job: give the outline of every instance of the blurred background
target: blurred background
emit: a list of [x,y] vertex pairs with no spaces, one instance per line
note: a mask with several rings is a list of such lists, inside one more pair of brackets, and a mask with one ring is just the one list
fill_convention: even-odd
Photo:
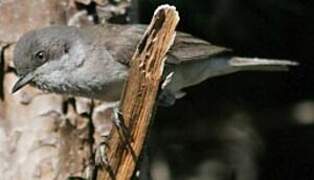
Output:
[[[152,13],[158,5],[166,3],[176,6],[181,18],[178,30],[186,32],[215,44],[232,48],[236,54],[241,56],[286,59],[297,61],[301,64],[287,72],[244,72],[211,79],[197,86],[186,89],[187,96],[177,102],[175,106],[168,108],[159,108],[154,122],[147,149],[151,162],[151,174],[153,179],[159,180],[178,179],[201,180],[293,180],[297,179],[304,180],[314,179],[314,87],[313,83],[314,59],[313,46],[314,48],[314,2],[298,0],[257,0],[253,1],[245,0],[136,0],[128,1],[118,0],[114,1],[98,0],[64,0],[57,3],[53,1],[43,1],[38,4],[31,0],[21,2],[12,0],[3,0],[0,4],[0,42],[11,43],[15,42],[20,35],[30,29],[55,24],[67,24],[84,26],[109,22],[114,23],[149,23]],[[2,122],[6,122],[4,134],[10,134],[7,129],[12,127],[17,118],[6,115],[17,111],[11,112],[8,106],[13,99],[5,96],[8,88],[4,82],[3,89]],[[10,63],[2,63],[4,70],[2,74],[12,73],[14,67],[10,67]],[[12,152],[1,158],[7,161],[12,156]],[[10,136],[4,143],[8,144],[15,139]],[[9,163],[6,168],[15,166]],[[2,173],[8,169],[2,168]],[[57,180],[61,176],[54,176]]]
[[313,77],[314,65],[312,49],[314,45],[314,16],[312,12],[314,8],[314,2],[293,0],[277,1],[261,0],[251,1],[243,0],[239,1],[229,0],[174,0],[148,1],[140,0],[138,5],[139,13],[139,22],[148,23],[153,11],[159,3],[165,3],[175,4],[180,13],[181,19],[179,29],[216,44],[232,48],[238,55],[253,57],[262,57],[294,60],[300,62],[299,66],[287,72],[274,73],[256,72],[245,72],[211,79],[200,85],[187,89],[188,95],[170,109],[160,109],[166,116],[159,115],[155,121],[155,127],[160,128],[155,135],[161,141],[160,152],[164,162],[170,167],[173,179],[248,179],[274,180],[285,179],[314,179],[313,135],[314,105],[314,93]]

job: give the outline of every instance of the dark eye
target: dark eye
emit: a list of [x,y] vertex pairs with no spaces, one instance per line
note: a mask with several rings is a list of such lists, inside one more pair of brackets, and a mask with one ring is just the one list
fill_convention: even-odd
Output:
[[44,61],[46,60],[46,53],[44,51],[40,51],[35,54],[35,55],[37,59]]

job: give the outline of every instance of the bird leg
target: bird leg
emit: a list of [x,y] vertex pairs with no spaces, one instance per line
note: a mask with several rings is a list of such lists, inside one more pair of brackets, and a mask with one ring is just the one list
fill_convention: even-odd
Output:
[[129,130],[126,126],[124,122],[124,120],[123,115],[118,106],[113,109],[113,123],[117,129],[122,141],[124,142],[125,148],[129,150],[135,162],[137,158],[137,157],[131,145],[131,143],[133,140],[133,138]]
[[[114,127],[116,127],[122,140],[125,142],[125,147],[130,150],[130,142],[131,137],[130,133],[125,125],[124,120],[122,114],[119,110],[119,102],[107,103],[107,102],[102,105],[98,107],[103,112],[109,109],[111,110],[111,117]],[[111,177],[114,177],[114,174],[111,169],[106,152],[110,148],[107,142],[108,142],[109,137],[109,133],[107,132],[104,133],[100,132],[101,139],[96,149],[95,156],[96,167],[105,168],[111,175]],[[98,130],[101,131],[103,130]]]
[[96,166],[99,168],[105,168],[110,175],[111,179],[115,179],[115,176],[111,167],[110,167],[106,152],[109,147],[107,143],[108,139],[108,135],[105,135],[101,137],[102,139],[102,141],[101,141],[96,149],[95,156]]
[[128,128],[126,126],[124,120],[123,115],[118,106],[116,107],[114,107],[113,112],[113,123],[118,130],[121,130],[122,134],[122,138],[126,140],[128,142],[132,141],[132,137],[130,132]]

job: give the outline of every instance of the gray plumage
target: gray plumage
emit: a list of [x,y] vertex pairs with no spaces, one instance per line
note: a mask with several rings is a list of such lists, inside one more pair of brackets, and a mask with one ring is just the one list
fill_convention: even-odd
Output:
[[[21,77],[12,90],[16,91],[29,82],[41,89],[63,94],[68,94],[101,99],[108,101],[115,101],[119,99],[123,84],[128,74],[128,63],[135,50],[136,46],[143,34],[146,26],[142,25],[113,25],[109,24],[104,26],[93,26],[84,28],[80,28],[64,26],[54,26],[29,32],[22,36],[18,42],[14,51],[14,62],[18,75]],[[244,70],[282,70],[291,65],[296,65],[296,63],[291,61],[285,61],[234,57],[229,49],[213,45],[203,40],[194,37],[185,33],[178,32],[173,46],[167,55],[165,74],[174,73],[169,84],[166,85],[165,90],[174,96],[183,88],[197,84],[209,78]]]

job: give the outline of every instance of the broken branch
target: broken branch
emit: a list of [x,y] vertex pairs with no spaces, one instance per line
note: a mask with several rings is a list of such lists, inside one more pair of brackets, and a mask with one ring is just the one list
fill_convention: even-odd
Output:
[[132,140],[129,142],[130,148],[127,149],[124,142],[119,135],[119,130],[113,128],[108,144],[109,148],[107,153],[111,174],[105,171],[101,171],[99,174],[99,179],[110,179],[113,173],[115,179],[120,180],[131,179],[135,169],[137,161],[143,147],[144,142],[150,126],[152,115],[154,110],[155,102],[163,71],[165,59],[165,55],[173,43],[175,36],[175,29],[179,20],[179,17],[175,7],[167,5],[161,5],[155,12],[151,22],[137,47],[130,64],[129,76],[124,88],[122,95],[120,107],[123,116],[124,124],[128,130]]

